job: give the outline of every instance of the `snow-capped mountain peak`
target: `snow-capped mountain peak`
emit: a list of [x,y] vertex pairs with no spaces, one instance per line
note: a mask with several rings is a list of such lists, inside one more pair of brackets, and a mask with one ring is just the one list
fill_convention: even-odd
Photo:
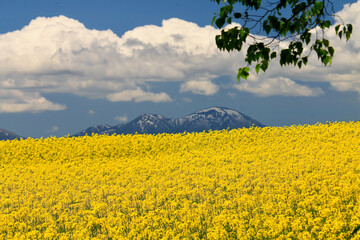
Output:
[[135,119],[137,120],[136,123],[137,126],[140,127],[141,131],[144,131],[146,127],[151,125],[153,126],[157,124],[157,123],[163,119],[163,116],[155,114],[141,114],[139,118]]
[[221,107],[212,107],[204,109],[203,109],[196,112],[197,113],[208,113],[210,111],[214,111],[220,113],[224,113],[226,109],[227,108]]
[[[251,118],[246,115],[234,110],[228,108],[215,106],[195,112],[182,118],[167,118],[157,114],[149,114],[151,113],[142,114],[129,123],[111,127],[107,125],[96,125],[104,127],[104,133],[129,134],[139,133],[142,134],[147,133],[151,134],[166,133],[198,132],[213,130],[230,129],[248,127],[254,126],[263,127],[264,125]],[[97,127],[97,128],[85,130],[73,136],[79,135],[92,134],[88,130],[101,134],[101,127]]]
[[241,113],[237,111],[233,110],[229,108],[223,107],[218,107],[214,106],[216,107],[212,107],[200,110],[194,113],[201,114],[201,113],[205,113],[207,114],[216,112],[216,113],[224,115],[224,114],[235,115],[241,115]]
[[185,128],[191,131],[206,130],[217,130],[229,128],[230,129],[247,127],[256,126],[263,127],[264,125],[258,122],[244,114],[234,110],[227,108],[214,106],[216,107],[212,107],[200,110],[184,117],[185,123],[184,121]]
[[228,108],[220,107],[212,107],[210,108],[204,109],[196,112],[185,117],[185,119],[201,119],[199,118],[205,119],[203,118],[210,119],[217,119],[227,117],[238,118],[239,121],[244,119],[243,114],[239,112]]
[[143,114],[141,115],[137,118],[139,123],[141,122],[145,122],[152,123],[155,121],[160,120],[158,119],[163,119],[165,118],[161,115],[157,114],[152,114],[146,113],[148,114]]

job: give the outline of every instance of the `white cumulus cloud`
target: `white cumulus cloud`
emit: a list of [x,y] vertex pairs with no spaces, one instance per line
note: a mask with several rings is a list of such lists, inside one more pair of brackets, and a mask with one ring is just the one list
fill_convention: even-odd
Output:
[[358,81],[360,77],[360,44],[358,40],[360,36],[360,2],[345,6],[343,10],[338,13],[345,22],[353,23],[354,33],[348,43],[338,39],[332,31],[325,33],[336,50],[332,66],[327,68],[321,66],[313,54],[308,65],[300,70],[292,67],[283,68],[273,62],[266,73],[261,73],[252,80],[243,80],[240,84],[236,82],[236,71],[238,67],[246,65],[244,61],[246,50],[239,53],[219,52],[213,39],[220,31],[210,26],[201,27],[196,24],[175,18],[164,20],[161,26],[149,25],[138,27],[119,36],[110,30],[101,31],[87,28],[77,20],[62,16],[46,18],[38,17],[19,30],[0,35],[0,112],[34,112],[63,110],[67,107],[59,103],[54,103],[44,97],[45,93],[69,93],[90,98],[102,98],[110,101],[157,102],[170,102],[173,98],[165,91],[146,91],[141,87],[145,85],[152,89],[153,82],[179,82],[179,93],[190,92],[203,95],[213,95],[220,90],[213,80],[223,76],[230,76],[238,90],[250,92],[260,96],[282,95],[291,96],[316,96],[324,93],[318,88],[310,88],[301,82],[327,82],[335,89],[341,91],[360,91]]
[[137,89],[133,90],[125,90],[120,92],[114,93],[107,95],[107,99],[113,102],[124,101],[128,101],[141,102],[145,101],[160,102],[167,102],[172,101],[172,100],[169,95],[163,92],[159,93],[146,92],[142,90],[142,89],[138,87]]
[[128,121],[128,117],[125,115],[121,116],[116,116],[115,119],[116,121],[121,122],[127,122]]
[[254,80],[250,77],[247,81],[243,81],[241,85],[236,85],[236,88],[241,91],[245,91],[250,92],[258,96],[262,97],[266,97],[275,95],[292,96],[302,96],[311,97],[318,96],[324,94],[323,90],[319,88],[312,88],[302,85],[298,84],[290,79],[282,77],[275,78],[268,78],[264,80],[259,80],[259,78],[254,78]]
[[[195,24],[176,18],[164,20],[161,26],[148,25],[136,28],[119,37],[110,30],[100,31],[93,29],[88,29],[79,21],[63,16],[46,18],[41,16],[33,20],[26,26],[20,30],[0,35],[0,89],[13,89],[25,93],[30,93],[41,96],[41,93],[70,93],[91,98],[103,98],[113,101],[151,101],[155,102],[170,101],[171,97],[166,93],[152,93],[139,89],[139,84],[163,81],[174,81],[185,82],[191,80],[210,80],[228,72],[232,65],[228,54],[220,53],[214,43],[214,37],[219,31],[209,26],[201,27]],[[46,98],[42,107],[30,103],[22,109],[31,111],[60,110],[65,109],[58,104],[51,104]],[[8,111],[6,106],[2,105],[2,111]]]
[[66,106],[60,104],[54,103],[48,100],[43,97],[37,92],[23,92],[19,90],[8,89],[6,90],[0,89],[0,113],[4,113],[6,112],[10,113],[27,112],[31,112],[35,113],[43,111],[53,111],[62,110],[66,109]]
[[60,129],[59,128],[58,126],[52,126],[51,129],[48,130],[48,132],[56,132]]
[[208,95],[213,95],[218,92],[219,88],[217,85],[209,81],[188,81],[180,85],[180,92],[191,92],[195,94]]

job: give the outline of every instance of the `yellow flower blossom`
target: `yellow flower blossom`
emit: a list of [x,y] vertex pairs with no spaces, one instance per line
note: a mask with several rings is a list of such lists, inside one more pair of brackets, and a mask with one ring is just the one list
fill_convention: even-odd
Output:
[[0,141],[0,239],[360,239],[360,122],[336,122],[323,124],[241,129],[192,133],[147,135],[96,135],[73,138],[67,137]]

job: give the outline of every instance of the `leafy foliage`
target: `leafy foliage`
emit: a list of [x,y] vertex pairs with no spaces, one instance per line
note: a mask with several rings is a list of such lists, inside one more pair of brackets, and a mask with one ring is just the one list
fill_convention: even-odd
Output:
[[[217,47],[221,50],[230,52],[234,50],[240,51],[245,43],[249,44],[245,60],[250,65],[255,62],[255,70],[257,74],[261,70],[265,72],[269,65],[270,61],[279,56],[280,66],[293,65],[299,68],[308,63],[308,57],[312,51],[315,51],[320,61],[326,66],[331,64],[335,50],[330,44],[329,40],[325,38],[324,31],[330,28],[331,24],[329,17],[339,17],[334,14],[333,5],[330,0],[280,0],[276,1],[252,0],[211,0],[223,5],[220,9],[220,14],[215,13],[212,22],[221,30],[221,34],[216,36],[216,41]],[[352,33],[352,25],[343,23],[335,27],[336,34],[341,40],[343,36],[348,41]],[[241,77],[246,79],[249,75],[249,66],[239,68],[237,77],[239,82]],[[231,24],[234,19],[241,22],[243,26],[226,29],[224,27],[226,23]],[[258,32],[264,31],[267,35],[267,38],[260,38],[252,34],[257,29]],[[288,46],[280,50],[279,43],[290,39]],[[242,7],[241,11],[237,11],[233,8],[237,5]],[[309,51],[303,52],[309,44],[310,46]],[[251,41],[247,41],[250,37]]]

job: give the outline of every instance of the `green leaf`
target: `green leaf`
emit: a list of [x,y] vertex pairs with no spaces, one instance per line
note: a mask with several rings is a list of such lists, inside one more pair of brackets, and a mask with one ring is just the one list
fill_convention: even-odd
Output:
[[323,42],[319,40],[316,40],[315,45],[316,43],[317,48],[321,48],[323,46]]
[[325,47],[329,47],[329,41],[327,39],[323,39],[323,41],[322,41]]
[[276,52],[272,52],[271,55],[271,59],[272,59],[276,58],[277,54]]
[[338,34],[340,26],[341,25],[339,25],[335,26],[336,35],[337,34]]
[[232,19],[230,18],[231,17],[227,18],[227,23],[230,24],[232,23]]
[[348,30],[346,33],[346,41],[348,41],[350,39],[351,35],[351,34]]
[[320,27],[323,29],[328,28],[330,27],[331,23],[330,21],[321,21],[320,23]]
[[299,61],[297,64],[299,68],[300,70],[302,66],[302,61]]
[[286,36],[286,32],[284,26],[285,22],[281,21],[279,23],[279,29],[283,31],[281,31],[281,35],[282,35]]
[[238,19],[241,18],[241,13],[237,13],[239,12],[235,13],[234,14],[234,18]]
[[261,69],[265,72],[268,67],[268,61],[266,61],[264,60],[261,65]]
[[300,37],[300,38],[302,41],[302,42],[306,41],[305,42],[307,46],[310,42],[311,40],[311,33],[307,32],[309,31],[307,29]]
[[332,57],[335,51],[333,47],[330,46],[328,49],[329,53],[331,56]]
[[347,28],[350,33],[352,33],[353,28],[352,24],[347,24]]
[[240,79],[242,78],[247,79],[247,78],[249,75],[249,70],[251,70],[247,67],[242,67],[244,68],[239,68],[237,78],[237,79],[240,83]]
[[230,5],[227,5],[221,8],[220,9],[220,16],[221,18],[225,18],[227,17],[230,12],[230,15],[233,9],[233,7],[230,3]]
[[255,0],[255,8],[257,11],[260,7],[261,5],[261,1],[263,0]]
[[329,28],[331,24],[332,23],[328,20],[326,21],[324,21],[324,26],[327,28]]
[[217,16],[214,16],[211,23],[211,25],[212,27],[215,21]]
[[320,11],[323,7],[323,2],[321,1],[317,1],[314,3],[314,7],[317,13],[320,13]]
[[222,28],[225,23],[225,19],[223,18],[218,18],[215,22],[216,25],[219,29]]
[[249,34],[249,29],[247,28],[241,28],[239,33],[239,37],[241,41],[245,42],[247,37]]
[[280,29],[280,23],[277,17],[270,15],[268,18],[269,23],[270,27],[277,31],[281,30]]
[[326,56],[323,61],[323,62],[325,65],[325,66],[330,63],[331,66],[332,58],[330,56]]
[[261,65],[259,62],[257,65],[256,63],[255,69],[257,74],[258,74],[260,70],[260,65]]
[[296,52],[297,55],[301,55],[303,51],[303,44],[299,41],[297,42],[295,42],[295,46],[297,50],[297,54]]
[[267,34],[269,34],[271,30],[271,29],[270,25],[267,24],[267,20],[265,20],[263,26],[264,29]]
[[326,57],[328,54],[328,52],[326,50],[322,49],[320,49],[320,54],[322,57]]
[[262,56],[263,54],[262,58],[267,61],[269,61],[270,53],[271,50],[269,49],[271,48],[265,47],[262,52]]
[[308,61],[308,57],[303,57],[302,60],[304,64],[305,65],[306,65]]
[[339,38],[342,39],[342,34],[343,34],[341,30],[338,34]]
[[291,64],[293,61],[291,53],[291,50],[289,49],[282,49],[280,55],[280,64],[281,66],[289,64]]
[[226,18],[228,13],[228,6],[223,6],[225,7],[221,7],[220,10],[220,18]]

